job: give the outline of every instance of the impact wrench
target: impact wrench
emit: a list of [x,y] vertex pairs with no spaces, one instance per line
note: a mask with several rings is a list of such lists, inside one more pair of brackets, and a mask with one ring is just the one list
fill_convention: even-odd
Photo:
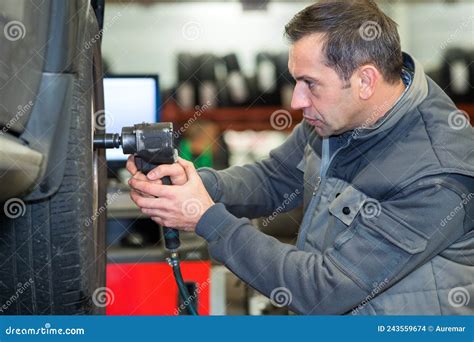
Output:
[[[145,175],[153,169],[162,164],[174,164],[177,160],[177,151],[174,147],[173,134],[173,124],[168,122],[166,123],[157,123],[151,124],[147,123],[137,124],[132,127],[123,127],[121,134],[96,134],[94,137],[94,148],[122,148],[124,154],[134,154],[136,168]],[[178,251],[180,244],[179,231],[169,227],[162,227],[165,244],[166,249],[170,252],[170,258],[167,260],[172,267],[174,275],[180,295],[184,303],[189,302],[188,308],[192,315],[198,315],[197,310],[191,302],[188,292],[183,280],[181,272]],[[166,176],[161,179],[164,185],[172,185],[170,177]]]

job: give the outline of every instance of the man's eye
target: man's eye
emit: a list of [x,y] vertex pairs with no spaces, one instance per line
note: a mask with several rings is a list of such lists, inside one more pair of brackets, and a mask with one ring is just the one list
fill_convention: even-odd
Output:
[[311,89],[315,86],[315,83],[311,81],[307,80],[304,81],[310,90]]

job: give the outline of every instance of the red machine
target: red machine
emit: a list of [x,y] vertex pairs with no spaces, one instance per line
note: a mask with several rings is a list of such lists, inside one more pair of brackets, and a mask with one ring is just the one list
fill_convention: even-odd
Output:
[[[106,315],[184,315],[188,314],[181,302],[171,266],[164,260],[160,261],[144,260],[140,258],[125,258],[111,262],[110,257],[107,267],[107,286],[109,293],[106,310]],[[210,277],[211,261],[196,260],[194,261],[182,261],[181,266],[183,277],[191,299],[195,301],[199,315],[210,315]]]

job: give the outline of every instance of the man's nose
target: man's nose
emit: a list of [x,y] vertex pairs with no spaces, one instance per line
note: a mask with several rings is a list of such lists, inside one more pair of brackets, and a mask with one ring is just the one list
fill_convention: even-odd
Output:
[[295,86],[292,98],[291,104],[291,108],[294,110],[298,110],[302,109],[307,108],[311,105],[311,101],[310,100],[309,95],[305,89],[304,90],[303,86],[297,83]]

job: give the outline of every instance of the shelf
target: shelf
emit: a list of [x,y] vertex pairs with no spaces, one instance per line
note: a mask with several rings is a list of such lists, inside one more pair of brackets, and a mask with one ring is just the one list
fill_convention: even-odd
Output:
[[[221,131],[230,130],[242,131],[250,129],[258,131],[267,130],[275,130],[280,127],[284,127],[281,131],[290,132],[302,119],[302,112],[283,108],[275,106],[265,106],[246,108],[247,107],[224,108],[217,108],[204,110],[186,111],[181,110],[173,101],[168,101],[163,107],[162,121],[169,121],[174,123],[176,128],[189,126],[195,121],[199,119],[214,121],[219,127]],[[474,123],[474,103],[462,103],[457,104],[458,108],[468,113],[471,119],[471,123]],[[281,121],[277,121],[279,117]]]
[[[276,130],[276,128],[283,127],[282,131],[291,131],[302,119],[302,112],[289,109],[284,109],[277,106],[244,107],[226,108],[218,108],[199,110],[199,108],[194,111],[182,111],[173,101],[169,101],[163,106],[162,121],[170,121],[174,123],[176,127],[185,127],[186,123],[190,124],[198,119],[212,121],[219,125],[220,131],[231,130],[241,131],[250,129],[259,131],[264,130]],[[272,120],[274,124],[272,127]]]

